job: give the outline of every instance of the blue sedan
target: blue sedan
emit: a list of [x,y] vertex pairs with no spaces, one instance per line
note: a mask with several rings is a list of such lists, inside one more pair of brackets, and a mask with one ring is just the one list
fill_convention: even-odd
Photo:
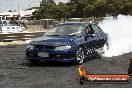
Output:
[[32,63],[36,63],[42,61],[52,61],[69,62],[74,62],[77,64],[82,64],[88,57],[93,52],[99,49],[103,52],[104,46],[108,48],[108,43],[107,41],[108,37],[107,33],[104,33],[101,29],[100,27],[95,24],[91,23],[77,22],[66,22],[68,23],[59,24],[51,29],[45,33],[40,37],[33,39],[27,46],[26,52],[27,60]]

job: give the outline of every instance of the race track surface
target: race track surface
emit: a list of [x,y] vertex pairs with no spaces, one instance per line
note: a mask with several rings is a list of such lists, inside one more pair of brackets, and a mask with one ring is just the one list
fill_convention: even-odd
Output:
[[[25,53],[26,45],[21,45],[17,46],[15,45],[13,46],[5,46],[0,47],[0,88],[132,88],[132,82],[129,84],[89,84],[79,85],[76,80],[77,74],[77,70],[78,66],[76,64],[76,66],[69,63],[50,62],[46,63],[34,64],[34,65],[25,60]],[[84,63],[83,65],[87,72],[87,73],[94,74],[127,74],[128,67],[129,63],[129,59],[130,57],[131,59],[132,55],[130,52],[129,54],[125,54],[121,56],[114,57],[108,58],[104,57],[100,58],[94,58]]]

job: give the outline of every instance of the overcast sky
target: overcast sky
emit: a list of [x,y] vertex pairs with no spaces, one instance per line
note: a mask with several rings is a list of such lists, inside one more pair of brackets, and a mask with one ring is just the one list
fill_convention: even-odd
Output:
[[[3,11],[14,10],[18,10],[18,6],[19,8],[19,10],[23,10],[29,8],[29,7],[38,6],[41,4],[39,3],[43,0],[0,0],[0,12]],[[56,2],[66,2],[69,0],[53,0]]]

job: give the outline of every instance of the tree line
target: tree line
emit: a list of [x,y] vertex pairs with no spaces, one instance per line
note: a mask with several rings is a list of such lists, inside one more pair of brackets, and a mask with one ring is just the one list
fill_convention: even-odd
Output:
[[33,14],[33,16],[37,19],[59,19],[57,20],[72,18],[87,18],[92,16],[97,17],[103,17],[107,15],[107,14],[110,15],[115,16],[115,17],[119,15],[119,14],[128,15],[132,15],[132,0],[68,0],[70,1],[66,3],[60,2],[57,4],[53,1],[55,0],[42,0],[42,2],[40,2],[40,6]]

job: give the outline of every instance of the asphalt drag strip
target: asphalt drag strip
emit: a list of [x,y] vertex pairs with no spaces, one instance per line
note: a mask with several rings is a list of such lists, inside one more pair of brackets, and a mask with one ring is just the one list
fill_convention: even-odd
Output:
[[[19,45],[15,46],[6,46],[0,47],[0,88],[63,88],[61,87],[66,88],[131,88],[132,86],[132,82],[129,84],[87,84],[81,85],[77,82],[76,77],[77,79],[77,70],[78,66],[72,65],[71,63],[67,63],[51,62],[35,64],[30,64],[27,60],[26,62],[25,53],[26,45]],[[129,58],[131,58],[132,57],[132,53],[128,53],[130,54],[125,54],[120,56],[108,58],[106,57],[98,58],[94,58],[84,63],[83,66],[87,72],[87,74],[127,74],[129,63]]]

